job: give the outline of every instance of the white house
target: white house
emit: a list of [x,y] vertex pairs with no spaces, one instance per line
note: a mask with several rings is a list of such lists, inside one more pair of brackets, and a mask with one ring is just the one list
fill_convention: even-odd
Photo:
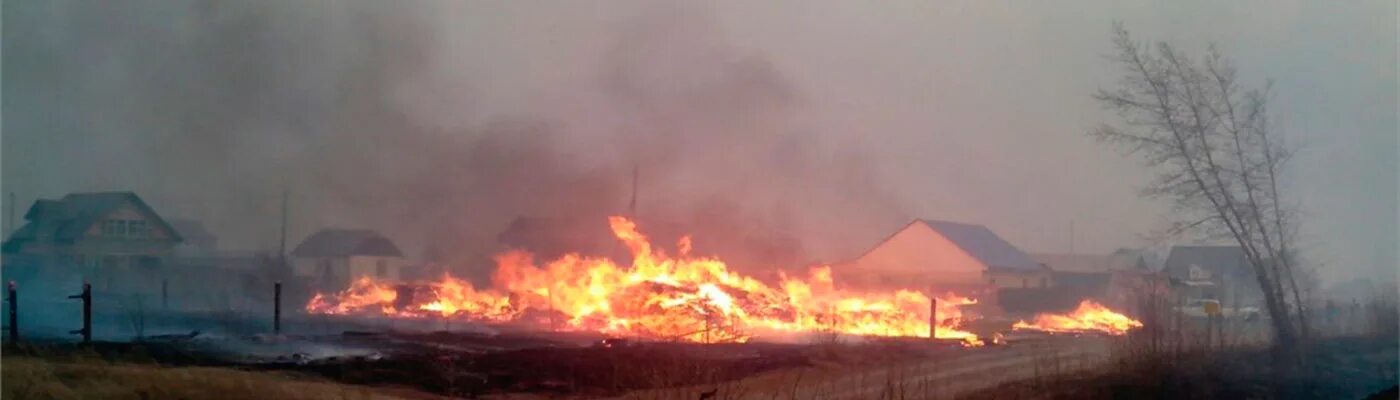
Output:
[[309,278],[314,286],[329,289],[347,288],[350,282],[363,276],[393,281],[402,279],[407,262],[401,251],[393,242],[376,232],[369,230],[323,229],[304,240],[291,252],[294,275]]

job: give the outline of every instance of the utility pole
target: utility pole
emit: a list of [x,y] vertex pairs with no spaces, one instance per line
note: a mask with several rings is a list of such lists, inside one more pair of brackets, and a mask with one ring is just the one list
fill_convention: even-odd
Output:
[[1072,255],[1074,252],[1074,243],[1075,239],[1074,222],[1072,219],[1069,224],[1069,251]]
[[277,273],[279,276],[285,272],[286,267],[285,256],[288,209],[288,190],[284,188],[281,201],[281,219],[279,247]]
[[278,281],[274,285],[274,317],[273,326],[275,335],[280,335],[281,329],[281,308],[282,286],[282,282]]
[[15,210],[16,198],[14,192],[10,192],[9,195],[8,214],[8,218],[5,225],[5,231],[0,236],[1,237],[8,237],[13,230],[13,227],[15,223]]
[[634,164],[632,171],[632,189],[631,198],[629,204],[629,214],[632,218],[636,218],[636,213],[638,190],[638,182],[639,168],[637,164]]

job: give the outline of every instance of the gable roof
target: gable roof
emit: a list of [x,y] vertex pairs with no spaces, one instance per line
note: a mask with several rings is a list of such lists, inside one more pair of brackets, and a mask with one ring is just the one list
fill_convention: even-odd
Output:
[[149,219],[169,233],[174,241],[178,242],[184,239],[174,228],[132,191],[118,192],[71,193],[58,200],[38,199],[25,214],[26,224],[14,232],[5,243],[6,251],[10,250],[21,241],[36,240],[72,241],[88,230],[91,226],[122,205],[130,204],[149,217]]
[[951,241],[957,246],[990,268],[994,268],[1014,270],[1040,270],[1040,265],[1023,252],[1000,237],[984,226],[978,225],[925,219],[917,220],[925,224]]
[[1175,276],[1184,276],[1189,273],[1189,266],[1196,265],[1208,269],[1214,274],[1223,275],[1228,274],[1238,276],[1250,273],[1245,254],[1239,246],[1173,246],[1164,265],[1164,271]]
[[371,230],[333,229],[324,229],[303,240],[290,254],[299,257],[333,257],[357,255],[402,257],[403,255],[399,248],[388,239],[376,232]]
[[211,241],[217,239],[202,223],[196,220],[172,218],[166,221],[184,238],[193,241]]

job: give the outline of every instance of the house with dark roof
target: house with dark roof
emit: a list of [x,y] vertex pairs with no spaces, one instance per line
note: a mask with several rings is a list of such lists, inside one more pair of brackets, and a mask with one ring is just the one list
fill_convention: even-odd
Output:
[[1049,270],[984,226],[954,222],[920,219],[914,221],[879,243],[857,259],[843,267],[843,278],[848,277],[858,282],[876,280],[875,286],[906,286],[935,288],[932,290],[980,288],[1035,288],[1051,286],[1051,278]]
[[216,254],[218,250],[217,237],[213,234],[199,221],[190,219],[169,218],[167,221],[184,240],[175,247],[176,256],[194,257],[209,256]]
[[1146,284],[1153,273],[1144,257],[1137,253],[1120,250],[1110,254],[1041,253],[1031,255],[1038,262],[1050,269],[1054,288],[1076,304],[1081,299],[1093,299],[1102,303],[1123,308],[1133,303],[1137,291]]
[[335,290],[347,287],[353,280],[366,276],[374,278],[395,281],[403,278],[407,262],[402,252],[391,240],[372,230],[350,229],[324,229],[313,234],[296,246],[291,253],[293,272],[296,276],[309,279],[312,284],[318,288]]
[[1175,290],[1184,294],[1189,300],[1200,299],[1212,299],[1219,300],[1230,306],[1256,306],[1262,303],[1262,295],[1253,271],[1242,248],[1235,246],[1173,246],[1164,264],[1162,272],[1169,276]]
[[48,267],[91,268],[107,270],[132,267],[158,267],[168,262],[173,254],[173,248],[182,241],[182,236],[137,195],[132,192],[100,192],[96,193],[71,193],[59,199],[39,199],[24,214],[25,224],[13,233],[1,246],[7,265],[22,264]]

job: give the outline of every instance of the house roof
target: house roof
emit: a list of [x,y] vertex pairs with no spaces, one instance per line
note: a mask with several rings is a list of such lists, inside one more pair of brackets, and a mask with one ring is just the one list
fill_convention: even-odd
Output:
[[982,263],[990,268],[1017,270],[1037,270],[1041,268],[1039,264],[1029,256],[982,225],[924,219],[920,221],[939,233]]
[[196,241],[206,241],[215,240],[216,238],[212,233],[208,231],[204,225],[199,221],[187,219],[179,219],[173,218],[166,221],[182,236],[187,240]]
[[356,255],[377,256],[389,256],[402,257],[403,255],[399,248],[388,239],[376,232],[371,230],[335,229],[324,229],[303,240],[290,254],[297,257],[335,257]]
[[71,193],[58,200],[46,199],[37,200],[25,214],[26,224],[14,232],[5,244],[6,251],[12,250],[15,245],[22,241],[42,239],[60,241],[70,241],[80,236],[94,224],[119,207],[125,204],[130,204],[149,216],[151,220],[170,233],[175,241],[182,241],[182,236],[174,229],[138,196],[131,191],[118,192]]
[[1196,265],[1221,275],[1228,274],[1237,276],[1250,273],[1245,254],[1239,246],[1173,246],[1164,264],[1164,271],[1174,276],[1184,276],[1188,273],[1190,265]]
[[1123,254],[1081,254],[1059,253],[1040,253],[1031,255],[1037,262],[1045,265],[1056,272],[1093,273],[1107,273],[1115,271],[1121,271],[1138,270],[1139,257]]

